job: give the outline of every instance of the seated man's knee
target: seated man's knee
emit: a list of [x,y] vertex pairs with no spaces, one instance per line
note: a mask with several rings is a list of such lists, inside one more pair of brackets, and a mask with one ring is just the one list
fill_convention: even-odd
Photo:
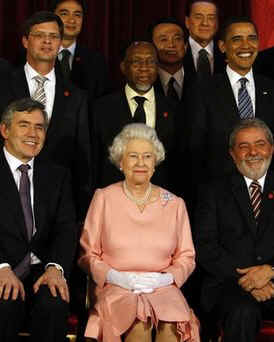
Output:
[[18,300],[7,299],[9,300],[0,299],[0,316],[2,320],[5,317],[15,317],[19,315],[23,316],[24,314],[25,309],[25,305],[23,300],[19,298],[16,299]]
[[69,304],[63,300],[59,294],[58,293],[56,298],[51,294],[50,290],[47,285],[41,285],[35,297],[34,304],[34,309],[39,310],[40,313],[44,313],[45,314],[50,313],[50,314],[54,313],[56,315],[68,312],[68,310]]

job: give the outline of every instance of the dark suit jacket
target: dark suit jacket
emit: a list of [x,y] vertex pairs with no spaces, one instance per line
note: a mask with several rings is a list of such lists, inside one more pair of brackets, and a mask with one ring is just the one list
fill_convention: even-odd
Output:
[[[122,129],[127,124],[132,123],[132,117],[124,90],[106,96],[98,100],[95,104],[93,114],[93,122],[92,149],[93,163],[95,178],[95,187],[102,187],[113,183],[123,179],[122,174],[108,159],[109,154],[108,149],[114,138]],[[164,97],[155,93],[156,103],[156,130],[159,138],[162,142],[167,152],[166,160],[156,167],[152,182],[178,192],[178,188],[175,190],[175,178],[174,173],[180,166],[174,167],[175,159],[175,151],[177,135],[176,114]]]
[[[188,146],[190,154],[192,177],[195,183],[205,180],[209,178],[221,177],[236,169],[228,151],[228,141],[229,135],[236,123],[240,120],[237,106],[227,73],[213,76],[210,81],[202,85],[195,85],[187,96],[187,110]],[[255,116],[263,120],[270,128],[274,133],[274,82],[262,76],[254,74],[256,99],[256,105]]]
[[[213,52],[214,60],[214,67],[213,74],[216,74],[224,72],[226,64],[225,63],[224,56],[219,49],[215,40],[214,43],[214,48]],[[187,48],[186,53],[183,60],[184,69],[188,74],[190,78],[191,78],[196,75],[196,71],[193,58],[192,51],[190,45]]]
[[274,80],[274,62],[273,64],[274,58],[274,47],[272,47],[265,50],[260,51],[258,54],[257,58],[256,58],[254,67],[255,71],[261,74]]
[[196,246],[197,259],[207,273],[202,289],[202,302],[205,309],[209,311],[218,300],[218,296],[221,296],[223,285],[232,282],[237,282],[239,275],[236,271],[237,266],[241,268],[257,265],[268,264],[273,265],[274,261],[274,231],[273,227],[274,217],[274,200],[268,196],[274,190],[274,172],[268,171],[265,182],[261,207],[261,212],[258,221],[258,225],[256,225],[245,180],[238,172],[226,177],[222,180],[215,181],[201,188],[196,214],[195,223],[193,227]]
[[[78,216],[81,221],[84,217],[90,198],[91,175],[90,154],[90,140],[87,101],[85,94],[82,91],[70,84],[65,84],[60,74],[56,71],[56,82],[54,106],[44,146],[38,157],[40,159],[47,159],[70,169],[72,174],[73,187],[76,198]],[[0,84],[2,90],[0,94],[0,109],[6,108],[7,104],[14,100],[30,96],[28,86],[23,66],[13,72],[8,79],[1,79]]]
[[21,204],[18,190],[8,164],[1,147],[0,156],[0,185],[1,189],[0,196],[1,215],[0,226],[0,263],[9,263],[13,269],[25,256],[30,251],[34,253],[42,262],[43,265],[52,262],[62,265],[67,276],[71,267],[76,245],[76,230],[75,211],[71,189],[71,180],[68,170],[56,165],[42,162],[35,159],[34,164],[33,176],[34,194],[34,213],[36,232],[30,242],[28,241],[23,212]]

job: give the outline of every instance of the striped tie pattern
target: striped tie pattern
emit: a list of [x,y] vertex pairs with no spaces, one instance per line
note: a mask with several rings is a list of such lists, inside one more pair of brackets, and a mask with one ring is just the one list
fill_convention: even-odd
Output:
[[250,185],[249,190],[250,188],[250,194],[251,204],[253,211],[255,219],[257,220],[258,217],[260,212],[260,206],[262,198],[261,188],[260,184],[256,181],[253,181]]
[[33,99],[43,104],[44,105],[46,105],[46,96],[44,86],[45,82],[49,79],[45,77],[40,75],[38,75],[32,78],[37,82],[37,87],[32,96]]
[[246,83],[248,82],[247,78],[242,78],[238,81],[240,81],[241,86],[238,93],[238,109],[240,118],[244,120],[245,119],[251,119],[254,117],[253,108],[250,96],[248,92],[246,87]]

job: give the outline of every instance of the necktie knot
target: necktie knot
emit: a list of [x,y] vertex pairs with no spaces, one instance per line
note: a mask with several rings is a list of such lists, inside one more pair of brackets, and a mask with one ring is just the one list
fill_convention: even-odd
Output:
[[245,88],[246,86],[247,81],[248,83],[248,79],[244,77],[243,77],[239,79],[241,86],[241,88]]
[[203,49],[203,48],[199,50],[199,57],[204,57],[208,58],[208,51],[207,53],[206,49]]
[[69,58],[71,54],[71,53],[68,49],[64,49],[61,51],[62,57],[62,59],[67,58]]
[[146,100],[146,98],[142,96],[135,96],[134,99],[138,105],[143,105]]
[[259,189],[257,190],[261,191],[261,185],[257,182],[259,181],[252,181],[252,183],[250,185],[250,189]]
[[28,173],[28,171],[30,168],[31,167],[27,164],[21,164],[18,168],[21,172],[22,173]]
[[48,79],[48,78],[41,75],[35,75],[37,76],[33,77],[38,84],[40,86],[44,86],[44,84]]

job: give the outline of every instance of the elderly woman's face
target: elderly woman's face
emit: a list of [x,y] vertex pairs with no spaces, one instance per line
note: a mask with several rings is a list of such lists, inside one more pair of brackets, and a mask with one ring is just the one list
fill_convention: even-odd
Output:
[[149,182],[154,172],[155,162],[155,153],[153,145],[149,141],[141,139],[133,139],[128,142],[121,161],[120,166],[124,172],[125,178],[128,184],[144,184]]

